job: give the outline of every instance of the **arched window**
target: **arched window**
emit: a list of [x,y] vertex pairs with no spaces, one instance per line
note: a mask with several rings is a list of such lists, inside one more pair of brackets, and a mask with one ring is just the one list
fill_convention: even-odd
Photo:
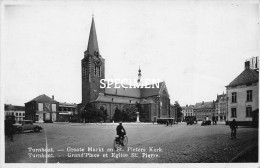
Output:
[[163,115],[167,115],[167,94],[165,90],[164,89],[162,96],[162,113]]
[[100,110],[105,111],[106,110],[106,106],[107,105],[103,104],[100,106]]
[[94,75],[100,77],[101,77],[101,67],[99,66],[94,65],[96,66],[93,68],[95,68],[94,71]]

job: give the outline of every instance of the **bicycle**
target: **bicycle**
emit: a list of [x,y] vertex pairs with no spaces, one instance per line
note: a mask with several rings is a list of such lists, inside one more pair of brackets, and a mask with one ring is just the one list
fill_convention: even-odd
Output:
[[124,136],[124,140],[120,139],[119,140],[119,136],[117,137],[115,137],[114,141],[113,145],[114,143],[114,147],[115,151],[118,147],[124,146],[127,146],[128,142],[128,138],[125,134]]
[[231,130],[231,139],[237,139],[236,136],[236,128],[233,130]]

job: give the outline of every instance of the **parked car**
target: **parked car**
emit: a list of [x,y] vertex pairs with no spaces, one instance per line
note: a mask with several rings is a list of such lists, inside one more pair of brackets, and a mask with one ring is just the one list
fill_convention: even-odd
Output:
[[14,128],[15,128],[16,132],[20,132],[18,133],[26,131],[41,132],[39,131],[43,129],[42,127],[38,125],[34,125],[32,121],[30,120],[24,120],[22,121],[18,122],[20,123],[13,124]]
[[203,121],[201,124],[201,126],[207,125],[211,125],[211,120],[205,120],[207,121]]
[[188,125],[198,124],[197,123],[196,116],[185,116],[185,121],[187,124]]

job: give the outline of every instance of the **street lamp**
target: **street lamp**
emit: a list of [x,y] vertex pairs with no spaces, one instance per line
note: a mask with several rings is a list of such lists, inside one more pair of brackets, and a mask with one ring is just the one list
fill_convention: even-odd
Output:
[[157,96],[157,101],[159,105],[157,106],[159,106],[158,111],[158,116],[160,119],[160,110],[161,106],[160,95]]

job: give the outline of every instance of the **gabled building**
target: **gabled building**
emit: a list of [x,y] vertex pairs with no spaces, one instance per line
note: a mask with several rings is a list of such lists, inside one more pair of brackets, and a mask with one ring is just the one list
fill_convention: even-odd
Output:
[[194,110],[193,112],[194,106],[195,105],[187,105],[182,107],[182,111],[184,118],[187,116],[194,116]]
[[257,112],[259,108],[259,74],[258,69],[251,69],[250,67],[250,63],[251,62],[247,61],[245,63],[245,67],[244,71],[235,78],[230,84],[226,86],[226,91],[228,100],[227,103],[227,120],[231,122],[235,118],[239,125],[247,125],[251,124],[253,120],[255,115],[258,122],[258,112]]
[[215,117],[217,121],[226,121],[227,109],[227,102],[226,93],[225,95],[223,91],[223,94],[219,95],[217,95],[217,98],[215,102]]
[[186,106],[181,106],[181,112],[183,117],[182,120],[183,120],[186,115],[187,109],[186,111]]
[[[131,106],[135,106],[139,102],[147,115],[146,121],[154,121],[158,118],[171,118],[170,107],[170,98],[165,82],[159,83],[159,88],[124,88],[121,86],[118,88],[113,85],[109,88],[108,87],[102,88],[100,87],[101,83],[101,79],[105,79],[105,59],[100,55],[100,51],[98,45],[96,30],[95,25],[94,19],[92,16],[92,21],[90,31],[88,45],[87,49],[84,53],[84,57],[81,61],[81,65],[82,73],[81,77],[82,83],[82,102],[78,106],[78,111],[82,111],[83,107],[87,104],[90,103],[94,104],[96,108],[105,110],[108,115],[108,121],[112,121],[114,113],[116,109],[123,111]],[[138,73],[138,80],[140,83],[141,73],[140,67]]]
[[32,120],[36,122],[55,122],[57,119],[57,114],[58,110],[59,102],[55,101],[53,96],[52,98],[51,98],[44,94],[42,95],[40,95],[30,101],[26,103],[25,104],[25,118],[29,120]]
[[196,103],[194,108],[193,110],[197,120],[200,121],[208,120],[212,120],[212,118],[215,114],[215,103],[214,101],[210,102],[204,102],[204,101],[200,103]]

